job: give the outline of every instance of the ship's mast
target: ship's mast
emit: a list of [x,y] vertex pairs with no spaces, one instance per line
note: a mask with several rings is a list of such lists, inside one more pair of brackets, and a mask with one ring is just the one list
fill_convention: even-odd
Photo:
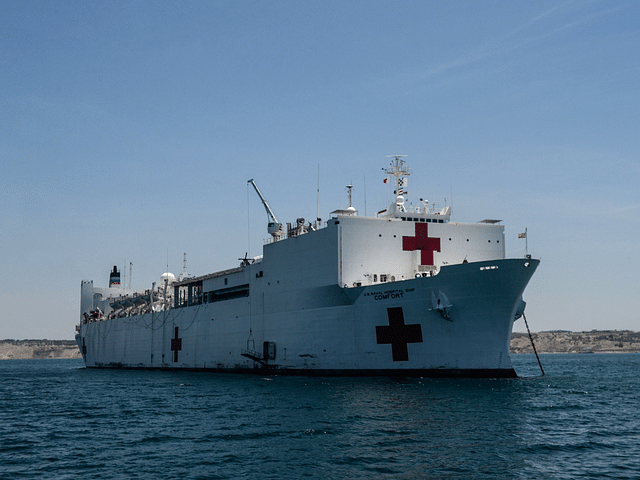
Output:
[[184,253],[183,260],[183,274],[182,274],[184,278],[188,277],[187,270],[187,253]]
[[385,169],[385,173],[394,176],[395,180],[395,188],[396,200],[403,193],[403,189],[404,185],[402,181],[402,177],[406,177],[411,175],[410,169],[406,166],[405,161],[400,158],[408,155],[387,155],[388,158],[394,158],[389,167]]

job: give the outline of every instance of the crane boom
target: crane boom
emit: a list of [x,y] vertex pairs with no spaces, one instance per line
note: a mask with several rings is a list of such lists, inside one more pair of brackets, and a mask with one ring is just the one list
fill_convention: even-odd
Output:
[[254,180],[252,179],[251,179],[247,182],[249,183],[253,186],[256,192],[260,198],[267,213],[272,221],[276,223],[280,223],[278,221],[263,195],[261,193]]
[[264,207],[271,221],[268,224],[268,232],[273,236],[276,241],[280,238],[283,233],[282,226],[278,221],[275,215],[257,186],[254,180],[251,179],[246,183],[250,183],[254,188],[256,192],[261,200]]

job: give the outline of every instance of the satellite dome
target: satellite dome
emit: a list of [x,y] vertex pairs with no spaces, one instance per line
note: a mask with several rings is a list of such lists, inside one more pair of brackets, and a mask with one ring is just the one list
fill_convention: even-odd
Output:
[[167,272],[161,275],[160,283],[160,286],[164,286],[165,282],[165,280],[167,281],[167,285],[170,285],[175,282],[175,277],[172,273],[168,272]]

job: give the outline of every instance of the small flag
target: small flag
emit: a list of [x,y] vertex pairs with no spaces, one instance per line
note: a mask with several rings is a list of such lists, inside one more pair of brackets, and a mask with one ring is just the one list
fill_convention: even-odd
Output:
[[407,192],[406,187],[407,189],[408,183],[408,179],[406,178],[401,178],[398,183],[399,185],[399,189],[398,193],[402,195],[406,194]]
[[519,240],[521,238],[526,238],[527,234],[526,232],[522,232],[524,233],[519,233],[518,236]]
[[383,183],[386,183],[384,184],[388,183],[389,177],[387,177],[383,179]]

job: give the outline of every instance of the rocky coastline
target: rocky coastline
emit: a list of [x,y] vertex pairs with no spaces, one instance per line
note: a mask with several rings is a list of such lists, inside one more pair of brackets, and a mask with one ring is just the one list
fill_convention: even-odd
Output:
[[[538,353],[640,353],[640,333],[626,330],[593,330],[588,332],[555,331],[537,332],[531,334]],[[74,340],[18,340],[6,339],[0,341],[0,360],[17,359],[68,359],[81,358],[81,354]],[[513,332],[510,343],[511,353],[533,353],[533,348],[527,333]]]
[[0,360],[17,359],[66,359],[81,358],[81,354],[75,341],[71,340],[16,340],[6,339],[0,341]]
[[[588,332],[553,331],[541,332],[531,334],[537,353],[640,353],[640,333],[626,330],[593,330]],[[513,332],[511,339],[510,348],[512,353],[533,353],[533,348],[528,334]]]

